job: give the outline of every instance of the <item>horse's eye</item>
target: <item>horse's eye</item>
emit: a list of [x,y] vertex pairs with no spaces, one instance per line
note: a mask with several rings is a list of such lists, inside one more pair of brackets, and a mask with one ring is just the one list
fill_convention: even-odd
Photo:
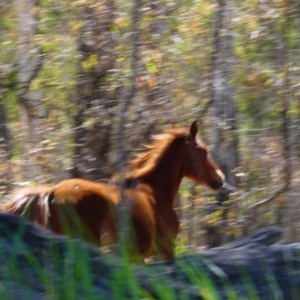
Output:
[[194,145],[195,149],[199,150],[200,151],[206,155],[207,155],[209,151],[208,148],[205,148],[198,143],[196,142],[194,142]]
[[198,144],[199,151],[200,149],[201,151],[202,152],[206,155],[208,155],[208,149],[206,149],[201,147],[200,148]]

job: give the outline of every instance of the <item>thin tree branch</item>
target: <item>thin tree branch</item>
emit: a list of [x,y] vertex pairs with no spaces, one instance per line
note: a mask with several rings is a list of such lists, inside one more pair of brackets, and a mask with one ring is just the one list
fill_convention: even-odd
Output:
[[256,203],[252,205],[247,208],[247,211],[255,211],[260,208],[262,207],[270,204],[274,202],[272,201],[275,201],[277,197],[286,192],[287,192],[288,188],[289,188],[290,182],[288,182],[279,189],[274,192],[271,196]]
[[131,85],[130,89],[125,96],[123,101],[123,105],[121,106],[120,115],[120,119],[118,131],[119,150],[119,154],[118,165],[122,172],[123,167],[124,145],[124,129],[126,118],[126,113],[130,105],[136,91],[136,87],[137,65],[138,57],[139,35],[139,31],[138,26],[140,15],[139,11],[141,4],[141,0],[136,0],[134,4],[132,16],[132,44],[131,67],[131,75],[130,79]]

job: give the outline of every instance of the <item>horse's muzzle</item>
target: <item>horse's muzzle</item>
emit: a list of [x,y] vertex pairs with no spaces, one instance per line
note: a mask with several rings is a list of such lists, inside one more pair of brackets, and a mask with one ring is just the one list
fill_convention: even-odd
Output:
[[212,189],[217,190],[218,190],[223,187],[224,182],[222,178],[217,178],[219,179],[214,179],[210,185]]
[[211,183],[210,185],[212,189],[217,190],[219,190],[224,185],[225,181],[225,177],[223,173],[219,170],[217,172],[218,176],[215,176],[215,177]]

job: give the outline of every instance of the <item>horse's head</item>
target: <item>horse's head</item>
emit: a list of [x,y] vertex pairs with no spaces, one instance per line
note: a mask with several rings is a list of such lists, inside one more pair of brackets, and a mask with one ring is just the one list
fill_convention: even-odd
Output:
[[187,177],[192,179],[199,183],[204,184],[215,190],[219,189],[223,186],[225,178],[222,172],[214,162],[208,152],[207,146],[197,138],[198,126],[196,120],[191,124],[188,135],[186,137],[186,154],[185,165],[184,169],[185,171],[184,175]]

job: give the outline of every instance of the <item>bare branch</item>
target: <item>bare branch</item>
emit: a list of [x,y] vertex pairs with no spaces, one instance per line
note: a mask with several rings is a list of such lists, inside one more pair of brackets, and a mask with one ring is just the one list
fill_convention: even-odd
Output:
[[253,211],[253,212],[262,207],[270,204],[277,199],[277,197],[286,192],[287,192],[290,184],[290,182],[287,182],[286,184],[276,191],[268,198],[262,200],[252,205],[247,208],[247,211]]
[[123,105],[121,106],[120,115],[120,120],[118,132],[118,139],[120,148],[119,153],[118,165],[122,171],[123,165],[124,147],[123,143],[124,135],[124,129],[126,118],[126,113],[130,105],[136,91],[136,86],[137,66],[138,56],[139,36],[138,25],[140,16],[139,11],[141,4],[141,0],[136,0],[134,4],[132,16],[132,44],[131,67],[131,76],[130,78],[131,86],[129,90],[125,96],[123,101]]

